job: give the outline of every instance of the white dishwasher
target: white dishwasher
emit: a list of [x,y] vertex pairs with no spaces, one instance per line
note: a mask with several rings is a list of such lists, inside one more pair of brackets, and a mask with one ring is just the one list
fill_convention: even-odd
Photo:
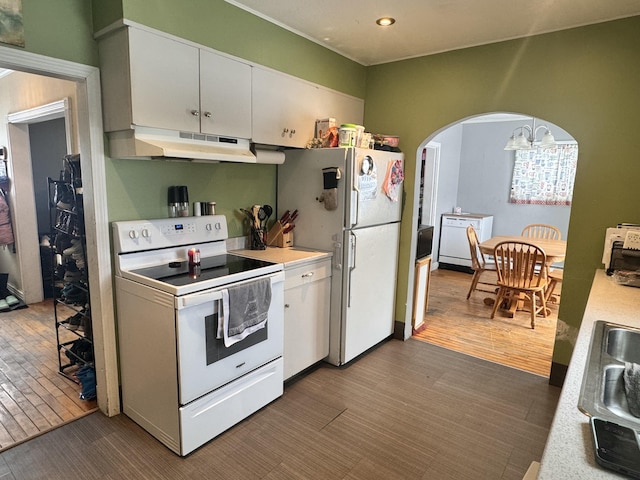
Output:
[[469,271],[471,266],[471,260],[469,242],[466,234],[466,230],[469,225],[473,226],[477,233],[479,242],[489,239],[492,235],[493,216],[484,214],[461,213],[463,214],[443,214],[440,236],[439,257],[439,268]]

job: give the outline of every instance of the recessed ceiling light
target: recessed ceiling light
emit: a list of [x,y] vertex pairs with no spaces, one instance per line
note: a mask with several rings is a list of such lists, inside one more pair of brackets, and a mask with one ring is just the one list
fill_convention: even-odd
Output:
[[380,26],[389,26],[395,23],[395,19],[391,17],[383,17],[376,20],[376,24],[378,24]]

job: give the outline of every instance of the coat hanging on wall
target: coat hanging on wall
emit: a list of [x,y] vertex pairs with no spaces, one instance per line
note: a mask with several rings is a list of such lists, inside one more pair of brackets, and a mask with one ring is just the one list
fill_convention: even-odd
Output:
[[6,192],[3,188],[0,188],[0,245],[4,246],[14,244],[14,239],[12,222],[9,203],[8,200],[8,196]]

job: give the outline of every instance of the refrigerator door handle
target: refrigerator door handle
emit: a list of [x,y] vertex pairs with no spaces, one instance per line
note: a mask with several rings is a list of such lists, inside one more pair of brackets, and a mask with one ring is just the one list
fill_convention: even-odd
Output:
[[356,260],[357,240],[356,235],[352,232],[350,232],[351,239],[350,242],[350,256],[349,267],[348,290],[347,294],[348,296],[348,307],[351,307],[351,273],[355,270],[356,266]]
[[339,242],[334,242],[334,250],[333,254],[334,268],[337,270],[341,271],[342,269],[342,265],[341,261],[342,255],[342,244]]
[[[352,222],[350,226],[352,228],[358,225],[359,221],[359,196],[360,192],[357,186],[354,185],[351,192],[352,198],[352,203],[351,201],[352,209],[350,215],[350,221]],[[355,219],[353,218],[355,215]]]

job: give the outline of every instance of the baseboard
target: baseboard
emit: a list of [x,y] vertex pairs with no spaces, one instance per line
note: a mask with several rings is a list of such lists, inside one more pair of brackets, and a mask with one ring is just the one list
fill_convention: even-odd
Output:
[[443,269],[457,271],[466,273],[473,274],[474,271],[471,267],[459,265],[440,262],[438,266],[438,268]]

